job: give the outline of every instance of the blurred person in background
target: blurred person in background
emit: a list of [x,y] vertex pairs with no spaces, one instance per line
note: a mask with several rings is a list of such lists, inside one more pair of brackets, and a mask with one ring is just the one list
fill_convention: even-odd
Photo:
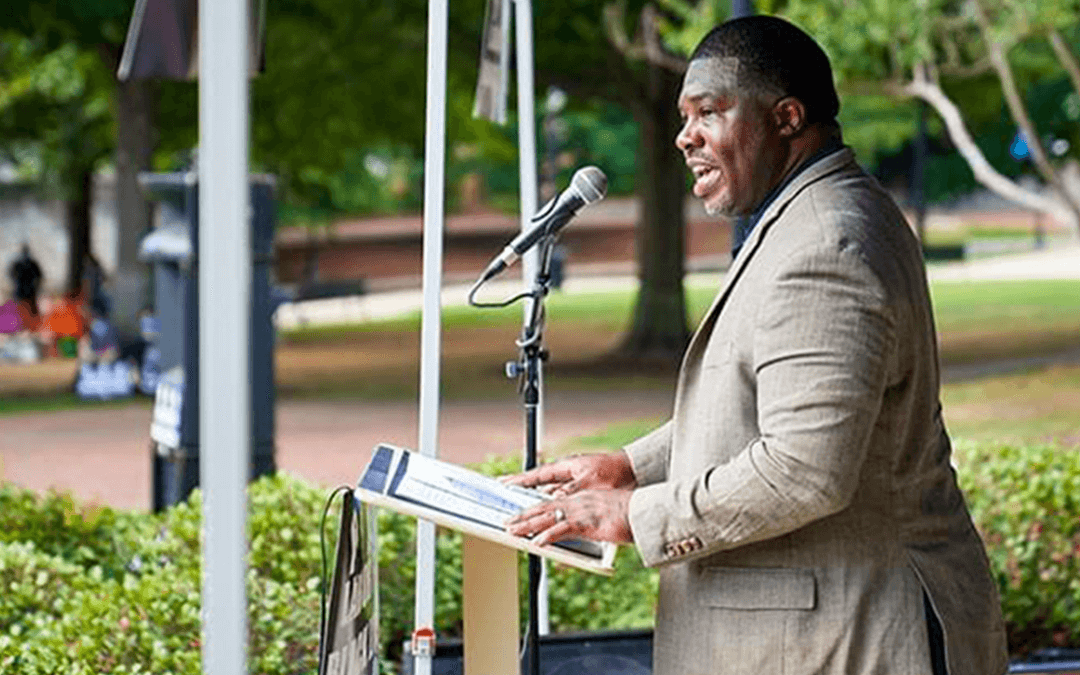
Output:
[[38,317],[40,313],[37,299],[43,275],[40,267],[32,255],[28,244],[24,243],[19,256],[9,267],[9,276],[14,287],[14,297],[16,301],[23,303],[32,317]]

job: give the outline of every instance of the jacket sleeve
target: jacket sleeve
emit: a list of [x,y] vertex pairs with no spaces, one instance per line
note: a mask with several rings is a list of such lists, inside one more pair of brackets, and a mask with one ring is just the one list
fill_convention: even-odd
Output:
[[895,328],[885,288],[856,247],[843,242],[797,253],[782,264],[767,288],[759,289],[763,299],[755,319],[752,366],[756,381],[758,436],[728,463],[713,466],[691,479],[658,483],[635,491],[630,501],[630,521],[636,544],[646,565],[674,562],[783,535],[845,508],[854,496],[870,435],[881,408]]
[[672,434],[672,424],[670,420],[656,429],[626,446],[624,450],[628,455],[637,484],[639,488],[666,480],[668,464],[670,454]]

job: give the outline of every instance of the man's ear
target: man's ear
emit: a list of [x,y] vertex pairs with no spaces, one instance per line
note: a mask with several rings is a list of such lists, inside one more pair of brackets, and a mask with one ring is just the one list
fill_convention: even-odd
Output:
[[781,137],[792,137],[797,135],[806,125],[807,118],[805,105],[797,98],[790,95],[777,101],[773,108],[774,121]]

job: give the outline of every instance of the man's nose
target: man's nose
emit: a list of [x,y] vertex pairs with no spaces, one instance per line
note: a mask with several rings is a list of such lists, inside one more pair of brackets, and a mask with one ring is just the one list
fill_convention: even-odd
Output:
[[696,145],[700,145],[700,140],[698,136],[695,132],[691,122],[684,123],[676,137],[675,142],[676,147],[681,151],[685,153],[689,149]]

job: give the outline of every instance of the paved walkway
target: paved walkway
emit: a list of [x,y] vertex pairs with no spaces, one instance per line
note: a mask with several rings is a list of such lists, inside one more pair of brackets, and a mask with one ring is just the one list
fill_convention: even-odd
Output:
[[1080,279],[1080,248],[1076,245],[962,262],[954,262],[931,265],[928,272],[931,280],[950,281],[979,281],[1035,279]]
[[[124,508],[147,508],[150,501],[148,430],[150,409],[145,401],[126,406],[0,416],[0,478],[41,491],[53,487],[74,492],[78,497]],[[327,486],[353,482],[377,442],[386,441],[416,447],[417,414],[413,403],[376,403],[285,401],[277,409],[277,459],[280,468]],[[522,446],[522,411],[516,396],[499,401],[443,404],[439,438],[444,458],[459,462],[476,462],[491,454],[519,454]],[[545,447],[557,449],[569,439],[597,431],[619,421],[665,416],[671,409],[671,392],[615,392],[597,396],[587,392],[550,398],[546,410]],[[1042,251],[986,260],[932,266],[929,276],[941,280],[978,280],[1032,278],[1080,278],[1080,248]],[[418,290],[283,306],[280,323],[354,321],[417,311],[422,303]],[[568,294],[588,290],[633,288],[635,281],[630,277],[570,278],[563,288]],[[447,304],[464,303],[466,288],[454,286],[443,293]],[[689,284],[717,285],[718,273],[690,275]],[[504,281],[484,290],[492,296],[518,288],[518,283]],[[964,375],[945,373],[947,379]]]
[[[149,442],[150,406],[145,400],[121,407],[91,408],[0,417],[0,478],[38,491],[53,488],[72,491],[78,497],[124,508],[147,508],[150,503]],[[276,457],[279,468],[328,487],[355,481],[376,443],[385,442],[416,448],[418,427],[416,405],[410,402],[371,403],[312,401],[284,401],[276,409]],[[445,403],[440,414],[440,452],[444,458],[461,463],[479,462],[489,455],[520,456],[523,445],[523,412],[518,398],[497,401]],[[586,393],[549,398],[545,407],[545,448],[557,450],[571,439],[589,434],[620,421],[663,417],[671,411],[671,392],[606,392],[602,397]]]
[[[1037,279],[1080,279],[1080,247],[1070,246],[973,260],[932,264],[928,269],[930,280],[951,281],[971,281]],[[423,299],[420,289],[410,289],[360,296],[307,301],[300,303],[287,303],[279,307],[276,318],[279,326],[285,328],[306,324],[344,323],[394,317],[421,310]],[[561,291],[568,293],[614,291],[637,289],[637,279],[631,275],[609,275],[605,276],[569,276]],[[515,279],[497,279],[485,285],[480,292],[480,299],[488,300],[506,297],[523,289],[519,276]],[[688,273],[685,284],[692,287],[718,287],[722,271]],[[466,304],[469,285],[452,285],[444,288],[441,294],[443,306]],[[507,271],[508,278],[514,275]]]

